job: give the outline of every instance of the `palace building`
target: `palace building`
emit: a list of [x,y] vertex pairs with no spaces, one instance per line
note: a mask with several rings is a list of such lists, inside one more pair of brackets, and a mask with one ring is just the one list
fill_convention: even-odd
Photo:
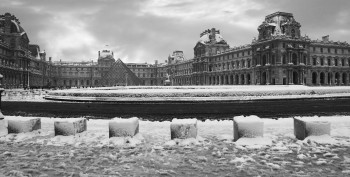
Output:
[[263,22],[257,27],[258,35],[251,43],[237,47],[230,47],[216,28],[208,29],[201,33],[198,41],[194,47],[194,58],[186,59],[182,51],[176,50],[163,64],[157,61],[153,64],[141,63],[125,63],[120,59],[115,59],[112,50],[105,49],[98,52],[97,61],[74,62],[52,61],[50,57],[46,62],[46,51],[41,51],[39,45],[29,44],[29,39],[16,17],[8,13],[0,16],[0,57],[1,61],[0,72],[4,77],[1,84],[6,88],[51,87],[92,87],[126,85],[163,85],[167,82],[171,85],[293,85],[310,85],[314,86],[325,85],[349,85],[350,71],[350,46],[347,42],[331,41],[328,35],[319,40],[313,40],[306,36],[301,35],[301,25],[296,21],[291,13],[277,12],[266,16]]

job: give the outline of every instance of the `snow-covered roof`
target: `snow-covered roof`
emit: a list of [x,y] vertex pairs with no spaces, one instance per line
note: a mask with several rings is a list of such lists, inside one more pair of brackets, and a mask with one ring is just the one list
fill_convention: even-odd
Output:
[[[210,37],[209,39],[210,33],[206,33],[208,34],[203,34],[205,35],[201,36],[198,42],[205,44],[210,42]],[[222,42],[226,42],[220,34],[215,34],[215,39],[217,43]]]

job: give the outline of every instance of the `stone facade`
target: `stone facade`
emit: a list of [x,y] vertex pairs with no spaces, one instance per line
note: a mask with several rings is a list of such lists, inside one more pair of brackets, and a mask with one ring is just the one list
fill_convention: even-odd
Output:
[[14,16],[9,13],[0,16],[0,72],[4,77],[1,83],[4,88],[25,88],[29,86],[34,87],[41,87],[45,85],[49,85],[51,83],[52,67],[50,64],[52,60],[46,61],[46,55],[45,51],[40,51],[40,47],[37,45],[29,43],[29,39],[26,33],[20,24],[19,20]]
[[[90,87],[120,85],[164,85],[166,81],[173,85],[290,85],[294,84],[307,85],[349,85],[350,71],[350,45],[346,42],[336,42],[329,40],[329,36],[325,36],[320,40],[312,40],[308,37],[301,35],[301,25],[296,21],[291,13],[277,12],[266,16],[258,30],[258,37],[253,39],[252,43],[236,47],[230,47],[221,35],[220,31],[214,28],[206,30],[200,34],[200,38],[194,48],[194,58],[186,59],[182,51],[174,51],[163,64],[156,61],[154,64],[140,63],[123,63],[119,58],[116,62],[113,51],[105,50],[99,51],[97,61],[75,62],[56,62],[46,61],[46,53],[40,50],[39,45],[31,45],[27,36],[16,17],[7,13],[0,17],[0,54],[1,60],[0,73],[4,75],[2,83],[6,88],[47,87]],[[106,81],[106,78],[114,78],[113,82]],[[121,68],[124,72],[119,72],[117,68]]]

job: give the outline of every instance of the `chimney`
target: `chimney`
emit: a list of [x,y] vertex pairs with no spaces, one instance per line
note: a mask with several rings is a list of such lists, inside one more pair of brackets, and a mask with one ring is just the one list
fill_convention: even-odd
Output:
[[323,42],[329,42],[329,35],[325,35],[327,36],[323,36],[322,39]]

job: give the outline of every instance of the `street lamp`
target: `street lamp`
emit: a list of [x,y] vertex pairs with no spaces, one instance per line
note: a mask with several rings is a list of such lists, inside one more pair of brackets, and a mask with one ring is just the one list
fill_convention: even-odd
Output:
[[0,74],[0,120],[4,119],[4,116],[1,111],[1,97],[2,93],[4,90],[4,88],[2,88],[1,81],[2,83],[3,75]]

